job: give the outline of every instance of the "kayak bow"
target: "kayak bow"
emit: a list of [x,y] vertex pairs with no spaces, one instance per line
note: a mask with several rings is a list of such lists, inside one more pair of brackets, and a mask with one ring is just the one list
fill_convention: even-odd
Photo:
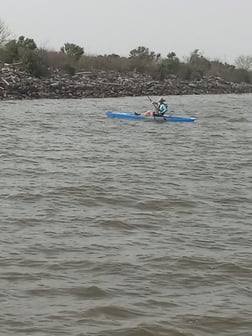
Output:
[[146,116],[132,112],[123,112],[109,111],[107,112],[106,113],[107,117],[112,118],[129,119],[133,119],[151,121],[161,121],[180,122],[193,122],[197,119],[195,117],[187,116],[175,116],[171,115],[163,116]]

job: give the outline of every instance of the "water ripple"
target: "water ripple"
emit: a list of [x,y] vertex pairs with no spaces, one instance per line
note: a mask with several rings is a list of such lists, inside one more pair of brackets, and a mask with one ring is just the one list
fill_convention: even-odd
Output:
[[105,119],[105,107],[110,110],[127,108],[140,111],[149,108],[149,101],[143,97],[109,99],[55,100],[4,102],[1,107],[0,198],[1,231],[0,244],[0,313],[1,335],[51,335],[182,336],[247,336],[251,334],[252,254],[251,208],[252,198],[251,160],[252,130],[252,95],[215,95],[169,97],[169,104],[182,115],[195,115],[198,122],[193,124],[149,123]]

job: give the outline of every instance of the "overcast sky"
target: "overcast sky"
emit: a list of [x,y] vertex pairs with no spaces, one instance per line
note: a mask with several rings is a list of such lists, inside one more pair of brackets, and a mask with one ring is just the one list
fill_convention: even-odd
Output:
[[232,63],[237,56],[244,55],[252,55],[252,0],[0,0],[0,18],[8,26],[14,37],[22,35],[33,38],[39,47],[57,50],[66,42],[76,43],[84,48],[85,53],[94,55],[115,53],[124,56],[128,56],[130,51],[140,46],[144,46],[157,53],[161,53],[164,58],[169,52],[173,51],[181,58],[188,56],[195,49],[199,49],[206,57]]

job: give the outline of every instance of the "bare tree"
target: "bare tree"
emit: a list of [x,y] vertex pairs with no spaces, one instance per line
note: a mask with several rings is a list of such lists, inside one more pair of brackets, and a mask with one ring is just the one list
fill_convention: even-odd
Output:
[[0,18],[0,46],[5,43],[8,38],[10,35],[11,34],[8,28],[2,20]]
[[248,70],[252,69],[252,56],[240,56],[236,58],[235,63],[236,67],[239,69],[243,69],[248,71]]

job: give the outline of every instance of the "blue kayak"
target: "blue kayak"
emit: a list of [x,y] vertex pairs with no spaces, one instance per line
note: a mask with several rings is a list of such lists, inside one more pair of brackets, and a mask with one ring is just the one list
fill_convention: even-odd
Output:
[[197,119],[195,117],[187,116],[175,116],[171,115],[163,116],[146,116],[132,112],[115,112],[109,111],[107,112],[106,113],[107,117],[112,118],[129,119],[133,119],[151,121],[160,121],[179,122],[193,122]]

